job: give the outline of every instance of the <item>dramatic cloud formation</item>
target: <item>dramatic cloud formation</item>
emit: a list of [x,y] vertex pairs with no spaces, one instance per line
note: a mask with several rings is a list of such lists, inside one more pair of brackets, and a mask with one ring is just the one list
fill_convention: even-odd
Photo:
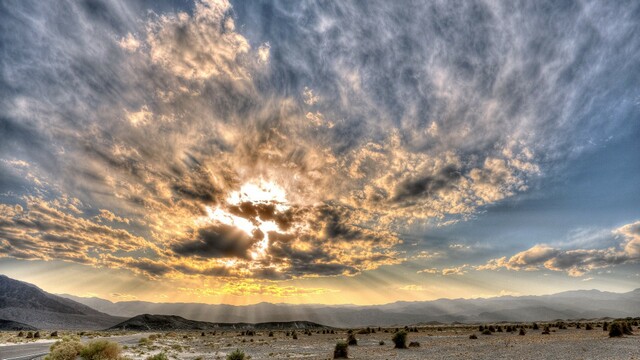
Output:
[[613,230],[612,235],[623,241],[616,247],[601,249],[561,249],[542,244],[536,245],[509,258],[505,257],[491,260],[485,265],[477,267],[478,270],[494,270],[500,268],[506,268],[512,270],[536,270],[542,268],[557,271],[565,271],[572,276],[581,276],[590,271],[626,263],[640,263],[640,220]]
[[[493,205],[528,190],[542,176],[559,173],[569,160],[588,149],[596,133],[600,142],[618,132],[639,110],[632,102],[640,78],[637,3],[559,5],[554,2],[515,5],[511,2],[351,2],[231,3],[225,0],[196,0],[184,8],[158,2],[153,9],[134,1],[25,1],[0,3],[2,57],[0,70],[0,256],[22,259],[61,260],[99,267],[126,268],[149,277],[219,277],[262,281],[356,274],[420,257],[434,244],[420,240],[410,249],[405,240],[420,238],[423,231],[467,220]],[[564,250],[540,244],[513,257],[493,260],[479,269],[554,269],[580,274],[595,268],[636,261],[640,252],[637,223],[616,230],[626,242],[616,249]],[[268,293],[287,297],[297,290],[260,286],[224,290],[220,293]],[[461,276],[473,268],[468,265],[428,268],[422,272]]]

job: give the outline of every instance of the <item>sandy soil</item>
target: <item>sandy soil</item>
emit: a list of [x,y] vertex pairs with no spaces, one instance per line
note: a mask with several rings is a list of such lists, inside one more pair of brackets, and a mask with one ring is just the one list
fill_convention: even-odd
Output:
[[[607,333],[599,328],[590,331],[577,329],[556,330],[549,335],[541,335],[542,330],[527,330],[526,336],[521,336],[517,333],[495,333],[491,335],[482,335],[474,328],[444,328],[442,332],[434,328],[421,328],[419,333],[410,332],[407,341],[419,341],[420,348],[394,349],[391,339],[392,333],[379,332],[372,334],[357,335],[358,346],[349,346],[349,357],[355,359],[535,359],[640,359],[640,335],[627,336],[623,338],[609,338]],[[164,352],[171,358],[192,360],[201,359],[225,359],[226,355],[236,349],[241,349],[254,360],[263,359],[331,359],[336,341],[347,339],[345,330],[335,334],[312,334],[310,337],[299,332],[297,340],[285,336],[285,332],[275,332],[275,337],[268,337],[266,332],[259,332],[254,336],[239,336],[237,332],[229,332],[213,335],[209,333],[202,337],[200,333],[173,333],[157,334],[157,338],[148,343],[129,347],[124,350],[124,355],[132,359],[145,359],[151,355]],[[470,334],[477,334],[478,340],[469,339]],[[380,340],[385,341],[385,345],[379,345]]]

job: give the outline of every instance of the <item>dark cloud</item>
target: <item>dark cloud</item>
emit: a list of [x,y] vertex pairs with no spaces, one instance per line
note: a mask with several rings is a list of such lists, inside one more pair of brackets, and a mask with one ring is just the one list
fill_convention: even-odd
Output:
[[265,222],[273,221],[278,226],[281,231],[287,231],[297,222],[301,221],[308,211],[308,209],[297,206],[289,207],[283,210],[278,210],[276,202],[258,202],[254,203],[250,201],[245,201],[237,205],[231,205],[227,206],[227,210],[232,214],[249,220],[256,224],[258,220]]
[[461,178],[461,171],[454,166],[446,166],[440,170],[438,174],[424,176],[413,179],[407,180],[399,184],[392,199],[393,202],[402,202],[422,197],[432,197],[437,196],[438,192],[444,190],[455,188],[456,182]]
[[261,240],[264,236],[259,230],[253,233],[253,237],[249,236],[241,230],[233,226],[224,224],[215,224],[197,230],[193,240],[187,240],[173,245],[172,249],[176,254],[184,256],[192,256],[204,258],[241,258],[246,259],[250,258],[249,250],[257,241]]

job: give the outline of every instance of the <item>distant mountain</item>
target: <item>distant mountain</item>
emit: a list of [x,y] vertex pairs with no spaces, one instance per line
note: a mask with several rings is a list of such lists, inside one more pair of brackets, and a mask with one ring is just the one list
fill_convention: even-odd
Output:
[[15,321],[0,319],[0,330],[3,331],[22,331],[37,330],[35,327]]
[[110,330],[158,331],[197,330],[241,330],[245,329],[268,330],[282,329],[283,330],[308,329],[327,329],[322,325],[305,321],[283,322],[274,322],[253,324],[247,323],[216,323],[188,320],[182,317],[173,315],[158,315],[143,314],[134,317],[116,325],[110,328]]
[[66,298],[50,294],[31,284],[12,279],[0,274],[0,318],[25,324],[42,329],[101,329],[109,327],[123,320],[123,318],[113,316],[94,310],[88,306]]
[[570,291],[552,295],[538,296],[507,296],[483,299],[441,299],[433,301],[399,302],[384,305],[368,306],[341,305],[337,306],[319,305],[297,305],[262,303],[247,306],[217,305],[194,303],[156,303],[140,301],[113,302],[96,298],[84,298],[67,295],[61,295],[115,316],[133,316],[143,313],[149,313],[180,316],[190,319],[201,321],[230,323],[265,322],[282,322],[303,320],[338,327],[410,325],[421,323],[470,323],[512,321],[541,321],[559,319],[584,319],[606,317],[640,317],[640,289],[626,293],[616,293],[593,290]]

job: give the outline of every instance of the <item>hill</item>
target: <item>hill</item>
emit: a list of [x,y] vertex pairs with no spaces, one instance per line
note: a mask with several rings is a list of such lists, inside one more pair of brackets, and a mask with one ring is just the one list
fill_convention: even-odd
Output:
[[244,323],[217,323],[189,320],[179,316],[171,315],[158,315],[143,314],[134,317],[118,324],[107,330],[158,331],[198,330],[240,330],[247,329],[264,330],[279,329],[284,330],[307,329],[327,329],[328,327],[315,323],[304,321],[280,322],[256,323],[258,324]]
[[103,313],[93,309],[88,306],[69,299],[48,293],[32,284],[12,279],[0,274],[0,318],[7,320],[21,323],[41,329],[100,329],[110,327],[124,319]]

